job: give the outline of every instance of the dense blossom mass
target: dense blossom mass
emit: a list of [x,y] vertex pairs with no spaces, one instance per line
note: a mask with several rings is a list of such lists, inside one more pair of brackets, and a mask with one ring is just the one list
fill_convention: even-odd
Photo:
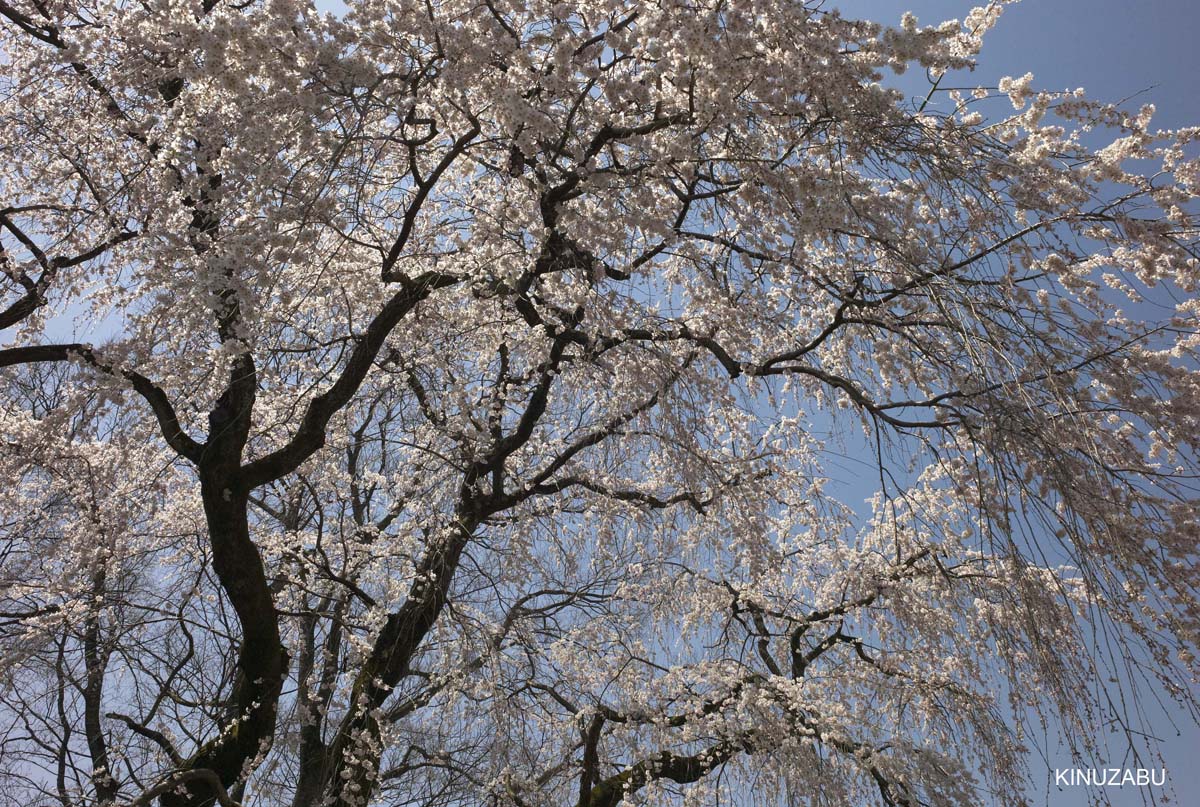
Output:
[[[303,0],[0,0],[0,479],[0,804],[225,807],[752,805],[1022,805],[1027,758],[1059,735],[1083,760],[1131,758],[1150,768],[1140,692],[1195,708],[1200,381],[1197,129],[1157,131],[1151,113],[1040,90],[1030,74],[974,89],[971,68],[1000,3],[932,27],[851,20],[816,0],[356,0],[335,16]],[[928,97],[893,89],[906,68],[929,76]]]

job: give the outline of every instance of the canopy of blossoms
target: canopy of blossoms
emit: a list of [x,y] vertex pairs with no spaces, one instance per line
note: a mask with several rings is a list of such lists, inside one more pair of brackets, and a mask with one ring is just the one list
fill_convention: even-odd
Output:
[[[846,19],[823,3],[792,0],[356,0],[338,17],[300,0],[0,0],[0,479],[0,803],[185,807],[419,805],[963,805],[1024,803],[1025,759],[1047,726],[1081,756],[1146,750],[1138,691],[1195,707],[1200,392],[1196,130],[1157,131],[1150,106],[1132,110],[1036,88],[1030,75],[975,89],[943,89],[964,83],[1000,2],[934,27]],[[892,88],[890,75],[925,70],[934,83],[924,104]]]

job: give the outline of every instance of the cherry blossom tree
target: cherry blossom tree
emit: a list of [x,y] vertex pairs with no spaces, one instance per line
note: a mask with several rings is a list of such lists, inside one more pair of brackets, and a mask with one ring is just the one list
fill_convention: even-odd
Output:
[[[1195,130],[1156,131],[1151,113],[1035,89],[1031,75],[961,90],[1000,3],[933,27],[849,20],[821,3],[795,0],[356,0],[336,17],[292,0],[0,0],[0,327],[4,328],[0,519],[0,798],[8,805],[579,805],[657,804],[1022,805],[1027,760],[1048,725],[1079,755],[1146,753],[1138,692],[1195,707],[1200,416]],[[929,97],[912,101],[886,78],[912,67],[931,76]]]

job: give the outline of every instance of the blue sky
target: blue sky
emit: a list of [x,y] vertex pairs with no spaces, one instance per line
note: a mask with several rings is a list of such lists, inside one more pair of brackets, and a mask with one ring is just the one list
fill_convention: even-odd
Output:
[[[1019,76],[1030,70],[1035,76],[1035,85],[1047,89],[1086,88],[1093,97],[1116,101],[1139,93],[1136,102],[1154,102],[1159,110],[1155,120],[1164,128],[1200,124],[1200,2],[1183,0],[1026,0],[1006,7],[998,25],[985,37],[985,48],[972,82],[994,85],[1002,75]],[[828,0],[827,8],[839,7],[846,16],[860,16],[894,24],[905,10],[914,12],[923,25],[965,16],[973,5],[985,5],[983,0]]]

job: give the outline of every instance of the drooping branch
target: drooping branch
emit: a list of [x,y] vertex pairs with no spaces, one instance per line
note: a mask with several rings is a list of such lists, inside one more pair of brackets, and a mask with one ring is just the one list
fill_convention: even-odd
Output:
[[145,376],[132,370],[117,368],[99,359],[90,345],[79,343],[39,345],[0,349],[0,367],[47,362],[58,362],[76,359],[104,373],[126,379],[150,406],[157,420],[161,433],[167,444],[181,456],[194,462],[199,462],[204,446],[185,433],[172,404],[164,391]]

